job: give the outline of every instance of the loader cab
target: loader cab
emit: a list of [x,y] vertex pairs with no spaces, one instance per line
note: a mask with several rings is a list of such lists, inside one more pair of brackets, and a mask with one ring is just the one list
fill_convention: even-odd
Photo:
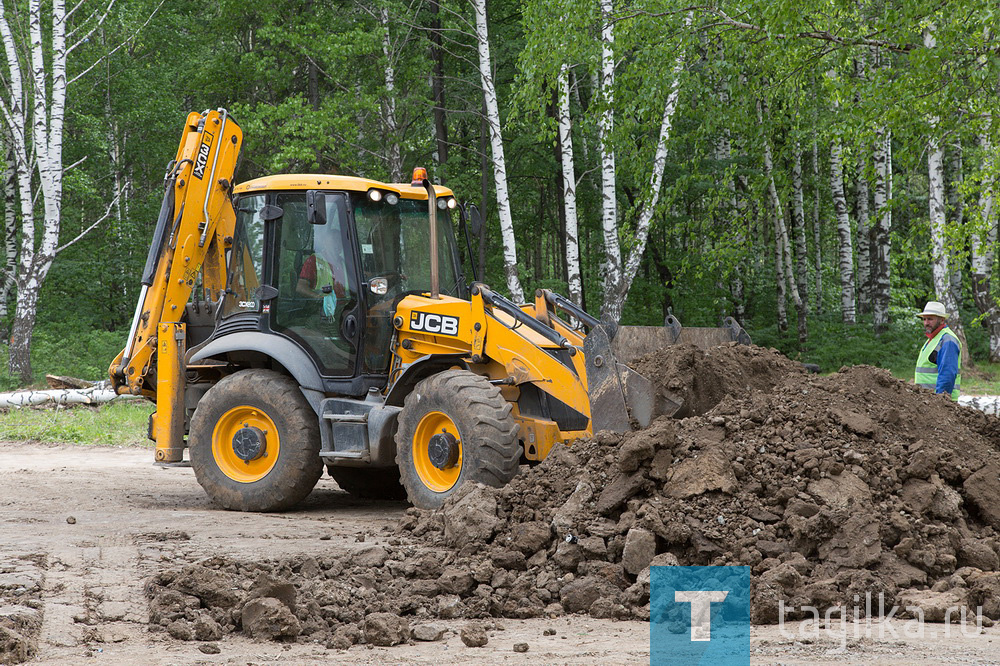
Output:
[[[261,330],[291,340],[311,359],[330,393],[361,396],[373,387],[381,389],[386,385],[394,333],[393,320],[396,304],[405,294],[427,292],[430,288],[429,230],[426,193],[401,192],[397,187],[358,177],[310,176],[271,176],[242,184],[235,189],[236,226],[229,261],[229,285],[215,334],[252,317]],[[464,295],[465,287],[447,209],[438,212],[440,284],[442,294]],[[440,187],[443,200],[453,199],[450,192]]]

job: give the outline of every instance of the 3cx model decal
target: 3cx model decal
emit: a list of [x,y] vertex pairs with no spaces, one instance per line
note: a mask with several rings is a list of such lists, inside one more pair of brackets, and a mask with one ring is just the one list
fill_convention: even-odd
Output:
[[206,129],[203,133],[202,143],[200,144],[193,171],[193,175],[199,179],[203,179],[205,171],[214,139],[214,135]]
[[418,312],[412,312],[410,320],[410,329],[416,331],[422,331],[435,334],[451,335],[453,336],[458,334],[459,326],[459,318],[455,317],[430,313]]

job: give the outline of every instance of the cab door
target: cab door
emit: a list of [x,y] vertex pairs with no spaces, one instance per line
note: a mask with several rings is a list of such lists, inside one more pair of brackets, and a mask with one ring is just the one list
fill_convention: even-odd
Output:
[[278,193],[274,202],[283,212],[276,225],[278,242],[275,272],[278,297],[272,301],[271,329],[296,341],[313,357],[325,377],[355,377],[357,367],[359,331],[359,288],[352,244],[346,194],[338,193],[324,193],[315,199],[323,209],[318,212],[308,210],[306,192]]

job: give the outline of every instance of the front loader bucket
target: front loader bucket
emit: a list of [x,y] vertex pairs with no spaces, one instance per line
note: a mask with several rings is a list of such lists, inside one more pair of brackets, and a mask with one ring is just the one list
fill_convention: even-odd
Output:
[[612,336],[612,349],[620,363],[631,365],[641,358],[664,347],[679,344],[691,344],[704,349],[732,342],[743,344],[752,344],[749,335],[732,317],[726,317],[723,321],[723,326],[717,328],[703,327],[682,327],[680,323],[674,316],[670,315],[666,319],[664,327],[648,326],[619,326]]
[[683,399],[661,387],[629,367],[643,357],[662,348],[677,344],[693,344],[701,348],[708,348],[731,342],[750,345],[750,338],[743,328],[732,318],[726,318],[721,328],[682,328],[677,319],[669,315],[665,327],[637,326],[619,326],[603,323],[592,328],[583,345],[586,366],[593,432],[605,430],[622,433],[630,430],[632,421],[645,428],[658,416],[673,416],[683,405]]
[[622,433],[631,430],[631,420],[635,420],[641,428],[648,426],[657,416],[674,414],[682,406],[681,402],[666,392],[658,389],[651,381],[617,360],[606,329],[603,325],[594,327],[584,340],[584,349],[593,432],[605,430]]

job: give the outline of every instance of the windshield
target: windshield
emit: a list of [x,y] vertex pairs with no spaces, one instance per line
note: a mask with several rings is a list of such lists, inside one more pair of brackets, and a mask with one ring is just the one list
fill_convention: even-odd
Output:
[[[355,203],[355,220],[358,233],[363,272],[366,280],[376,277],[390,277],[390,287],[397,286],[397,292],[418,291],[430,292],[430,235],[427,201],[402,199],[397,205],[392,207],[358,198]],[[439,272],[439,287],[442,294],[460,297],[461,286],[454,259],[456,254],[451,225],[450,211],[446,210],[437,213]]]

